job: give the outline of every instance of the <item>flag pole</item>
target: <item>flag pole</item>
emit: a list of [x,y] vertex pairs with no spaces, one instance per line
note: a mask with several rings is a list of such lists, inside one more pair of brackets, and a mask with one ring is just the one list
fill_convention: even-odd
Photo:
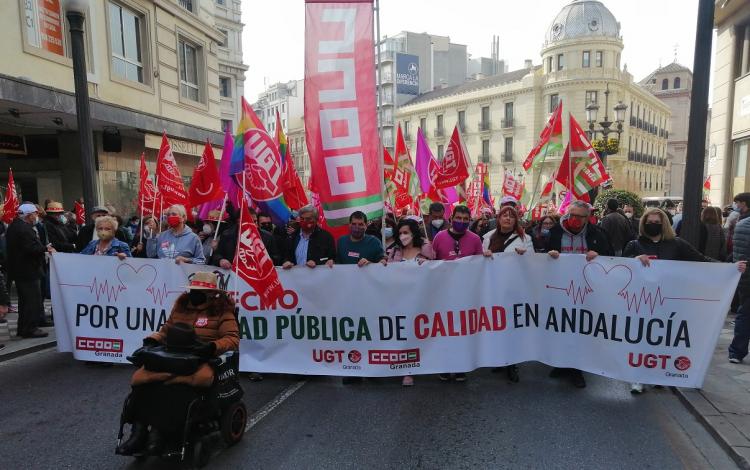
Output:
[[[380,15],[380,11],[379,0],[375,0],[375,16],[377,56],[377,90],[378,98],[377,102],[378,136],[378,157],[379,179],[381,183],[381,197],[384,203],[385,199],[384,164],[384,146],[382,140],[382,121],[383,117],[382,102],[382,95],[383,91],[382,86],[381,54]],[[385,203],[383,205],[381,220],[381,242],[385,251],[386,247],[386,239],[384,230],[386,223],[386,216]]]
[[[547,154],[552,133],[550,133],[547,144],[544,148],[544,152],[541,160],[538,165],[539,170],[540,170],[536,176],[536,180],[532,191],[531,198],[529,205],[532,212],[535,205],[535,199],[537,195],[538,186],[541,180],[542,172],[540,167],[542,167],[546,159]],[[553,112],[557,117],[557,106]],[[558,104],[558,107],[563,105],[561,100]],[[554,121],[551,129],[554,129]],[[532,163],[532,169],[534,166]]]
[[143,244],[143,233],[144,205],[144,199],[143,194],[141,194],[140,213],[140,237],[139,244]]
[[[219,218],[216,227],[214,231],[213,239],[214,243],[218,238],[219,228],[223,218],[224,213],[228,198],[228,193],[226,193],[221,206]],[[209,251],[209,257],[212,256],[214,250],[213,245]]]
[[[240,212],[238,222],[238,230],[237,243],[235,249],[235,254],[234,259],[238,258],[237,257],[237,251],[239,247],[241,233],[242,223],[242,219],[246,211],[243,210],[247,203],[245,191],[246,183],[246,174],[243,169],[242,176],[242,199],[240,205]],[[238,268],[237,264],[233,259],[233,264],[232,269],[235,275],[234,280],[234,289],[235,294],[239,299],[238,282]]]

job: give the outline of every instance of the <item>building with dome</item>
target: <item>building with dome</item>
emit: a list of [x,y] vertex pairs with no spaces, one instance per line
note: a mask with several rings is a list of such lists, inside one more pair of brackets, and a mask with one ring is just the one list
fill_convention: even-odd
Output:
[[[522,164],[556,105],[561,99],[564,107],[563,138],[567,144],[568,128],[567,112],[571,112],[584,129],[588,128],[587,108],[599,107],[595,122],[612,121],[611,130],[616,128],[614,107],[620,103],[625,105],[619,151],[606,157],[606,165],[616,188],[627,189],[644,196],[666,196],[665,175],[667,168],[667,137],[669,128],[670,108],[634,80],[620,59],[624,45],[619,23],[603,3],[593,0],[576,0],[563,7],[550,24],[541,46],[541,65],[533,65],[531,60],[521,69],[422,94],[399,108],[397,116],[407,139],[413,145],[416,140],[417,129],[421,127],[436,158],[442,158],[454,125],[458,124],[472,162],[483,162],[488,165],[493,196],[499,199],[504,171],[523,174]],[[548,155],[541,168],[540,184],[558,168],[562,154]],[[537,176],[532,172],[527,179],[527,190],[532,190]]]

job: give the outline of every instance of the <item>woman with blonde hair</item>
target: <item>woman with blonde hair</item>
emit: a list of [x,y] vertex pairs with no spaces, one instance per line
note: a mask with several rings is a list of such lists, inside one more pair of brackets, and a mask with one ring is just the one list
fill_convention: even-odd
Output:
[[128,244],[115,238],[119,225],[116,219],[111,216],[107,215],[98,217],[95,221],[94,226],[98,239],[91,241],[80,253],[86,255],[116,256],[121,260],[132,256]]
[[[666,213],[658,208],[650,208],[645,211],[640,220],[639,229],[639,237],[627,244],[623,252],[623,257],[630,257],[639,259],[644,267],[649,267],[652,260],[696,261],[701,262],[713,262],[717,260],[704,255],[686,241],[676,236]],[[643,384],[634,382],[631,386],[631,393],[638,394],[643,391]],[[740,261],[736,263],[739,272],[744,272],[746,268],[746,261]]]

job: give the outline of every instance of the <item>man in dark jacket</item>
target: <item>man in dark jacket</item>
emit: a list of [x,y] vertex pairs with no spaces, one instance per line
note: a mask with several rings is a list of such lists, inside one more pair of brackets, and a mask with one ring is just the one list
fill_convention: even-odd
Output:
[[604,216],[600,222],[600,226],[606,233],[611,246],[614,252],[614,256],[622,256],[622,252],[626,244],[633,239],[632,227],[629,220],[619,207],[619,202],[615,199],[609,199],[607,202],[607,208]]
[[314,206],[309,205],[299,209],[300,229],[291,235],[285,251],[283,268],[288,269],[296,265],[305,265],[311,268],[323,264],[332,267],[336,258],[336,251],[334,238],[330,233],[317,226],[318,212]]
[[[96,233],[94,226],[95,220],[99,217],[105,215],[110,215],[110,211],[105,207],[101,206],[97,206],[92,209],[91,217],[92,221],[87,221],[86,225],[81,227],[78,233],[75,245],[76,247],[76,251],[79,252],[84,248],[93,240]],[[125,243],[129,243],[129,238],[122,227],[118,227],[115,236],[117,239]]]
[[[732,363],[740,363],[748,353],[748,345],[750,341],[750,272],[744,272],[741,277],[738,286],[738,291],[740,299],[740,305],[735,320],[734,337],[728,349],[729,355],[729,361]],[[735,225],[732,241],[733,249],[732,253],[733,261],[750,261],[750,218],[745,217]]]
[[[213,265],[218,266],[224,269],[231,269],[236,252],[237,241],[239,232],[239,225],[237,219],[231,218],[226,227],[221,233],[217,243],[216,247],[207,263]],[[275,266],[281,265],[282,255],[276,244],[275,240],[272,234],[261,228],[259,230],[263,243]]]
[[44,309],[40,283],[43,276],[43,268],[45,261],[45,253],[56,251],[51,247],[45,247],[41,242],[33,226],[38,223],[39,217],[37,209],[33,204],[22,204],[18,210],[18,215],[9,226],[6,237],[8,250],[8,258],[7,269],[9,277],[15,282],[19,297],[18,308],[19,313],[17,333],[19,337],[27,338],[46,337],[47,333],[38,328],[38,323]]
[[46,215],[43,221],[46,230],[48,243],[52,245],[55,250],[59,252],[72,253],[76,251],[75,240],[76,238],[75,233],[70,230],[67,224],[67,218],[64,214],[64,209],[61,203],[52,201],[47,204],[46,210]]
[[[550,230],[550,236],[547,243],[547,253],[554,259],[558,259],[561,254],[584,254],[589,262],[598,255],[607,256],[613,256],[613,251],[604,231],[597,226],[587,223],[591,214],[590,206],[582,201],[575,201],[570,204],[567,214],[561,218],[560,223]],[[554,368],[549,375],[553,377],[568,376],[576,388],[584,388],[586,383],[581,371],[577,369],[567,368]]]

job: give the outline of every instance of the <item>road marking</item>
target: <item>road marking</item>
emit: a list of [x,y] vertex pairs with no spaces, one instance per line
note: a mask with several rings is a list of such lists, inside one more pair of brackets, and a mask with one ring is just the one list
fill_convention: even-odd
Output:
[[249,431],[271,412],[308,382],[303,380],[289,386],[273,399],[252,415],[248,420],[245,430],[245,432]]

